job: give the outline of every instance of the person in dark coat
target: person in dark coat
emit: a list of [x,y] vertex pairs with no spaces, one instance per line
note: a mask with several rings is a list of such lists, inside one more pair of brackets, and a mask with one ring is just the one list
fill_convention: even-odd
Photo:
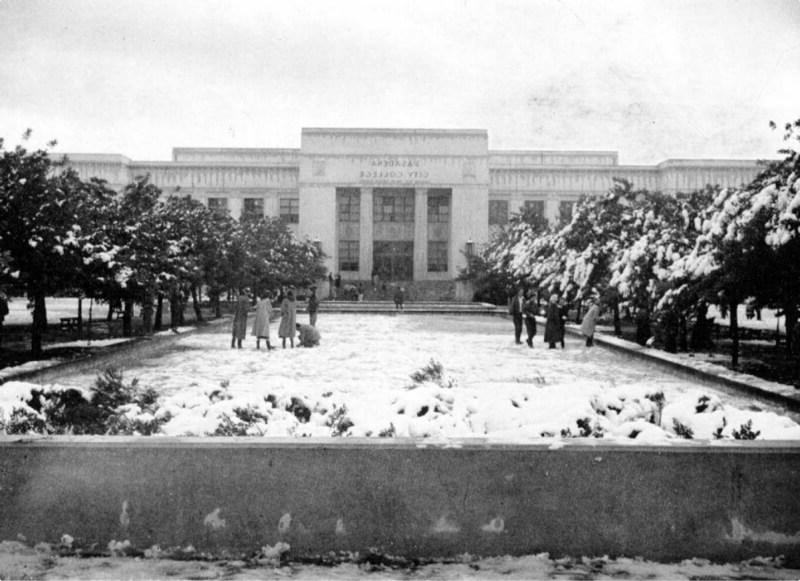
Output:
[[247,314],[251,305],[251,301],[248,289],[242,289],[239,293],[234,308],[234,312],[231,348],[237,347],[241,349],[243,340],[247,335]]
[[521,286],[515,295],[509,300],[509,314],[511,315],[514,327],[515,344],[521,344],[521,337],[523,325],[523,312],[525,301],[524,294],[524,290]]
[[569,308],[564,298],[562,296],[559,302],[559,317],[560,339],[560,343],[563,350],[565,347],[565,326],[566,320],[568,316],[568,312]]
[[522,313],[523,320],[525,324],[527,334],[527,338],[526,342],[529,348],[533,348],[533,338],[537,331],[537,326],[535,317],[537,313],[537,302],[534,290],[529,290],[527,298],[524,303]]
[[563,337],[562,333],[561,310],[559,303],[559,297],[555,294],[551,294],[549,300],[546,313],[546,324],[544,336],[544,342],[547,343],[550,349],[554,349],[557,343],[562,341]]
[[316,294],[316,286],[310,286],[310,295],[308,299],[307,309],[309,314],[309,323],[312,327],[316,325],[318,309],[319,309],[319,300]]
[[296,303],[293,289],[289,289],[286,296],[283,300],[280,307],[281,311],[281,319],[278,332],[279,337],[282,339],[282,347],[286,348],[286,338],[290,340],[291,347],[294,348],[294,338],[296,322]]

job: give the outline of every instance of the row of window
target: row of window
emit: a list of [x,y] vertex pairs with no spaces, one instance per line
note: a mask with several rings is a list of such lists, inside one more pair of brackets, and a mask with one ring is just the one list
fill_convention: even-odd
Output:
[[[427,272],[447,272],[448,268],[448,242],[444,241],[428,241],[427,266]],[[358,240],[339,240],[339,271],[359,271],[359,264],[360,244]],[[380,245],[385,243],[375,241],[375,255],[393,254],[398,257],[404,253],[399,252],[384,252]],[[405,260],[410,263],[413,263],[413,245],[411,251],[405,253]],[[414,244],[412,243],[405,243],[408,245]]]
[[[505,200],[489,200],[489,225],[502,225],[508,224],[509,218],[509,201]],[[520,210],[526,213],[530,212],[544,219],[545,213],[545,202],[542,200],[524,201],[524,203]],[[575,202],[571,201],[559,201],[559,223],[562,224],[568,223],[572,218]]]
[[[374,222],[414,223],[414,204],[413,189],[411,195],[394,190],[388,193],[379,193],[374,199]],[[358,188],[337,188],[338,221],[343,222],[360,222],[360,193]],[[427,201],[427,215],[428,223],[450,223],[450,190],[429,190]],[[509,200],[489,200],[489,225],[506,225],[509,220]],[[279,216],[285,223],[299,223],[299,200],[295,198],[280,198]],[[244,198],[241,218],[259,218],[264,216],[264,198]],[[571,220],[575,202],[562,200],[559,204],[559,222],[563,224]],[[544,218],[544,200],[526,201],[521,209]],[[208,207],[213,210],[228,211],[228,199],[221,198],[208,198]]]
[[[374,188],[373,193],[373,218],[376,223],[414,223],[415,203],[414,189],[408,188]],[[450,223],[450,207],[451,189],[429,189],[427,199],[427,218],[429,223]],[[359,222],[361,209],[360,204],[360,188],[337,188],[337,213],[339,222]]]
[[[279,206],[279,215],[280,219],[287,223],[291,223],[295,224],[299,222],[299,200],[295,198],[281,198]],[[257,219],[264,216],[264,198],[244,198],[242,208],[241,219]],[[227,198],[208,198],[208,207],[212,210],[224,212],[228,212],[228,202]]]

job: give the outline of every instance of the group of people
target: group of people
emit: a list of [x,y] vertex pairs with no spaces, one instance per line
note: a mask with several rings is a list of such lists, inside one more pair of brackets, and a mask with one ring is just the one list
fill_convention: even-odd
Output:
[[[297,321],[297,304],[294,288],[281,289],[277,298],[280,310],[280,320],[278,328],[278,336],[282,342],[282,348],[286,348],[287,338],[291,348],[295,347],[295,337],[300,347],[315,347],[320,345],[321,336],[316,326],[319,303],[315,287],[311,286],[306,309],[309,315],[309,324],[303,324]],[[256,337],[256,348],[260,349],[261,340],[264,340],[268,351],[273,349],[270,340],[270,323],[273,313],[273,294],[268,290],[264,290],[259,293],[255,308],[255,315],[251,335]],[[242,343],[247,334],[247,319],[253,300],[249,289],[243,289],[239,292],[234,308],[231,348],[242,348]]]
[[[516,295],[509,300],[509,311],[514,325],[515,343],[522,344],[523,325],[527,335],[526,344],[533,349],[533,339],[537,332],[536,316],[538,312],[538,301],[534,290],[528,290],[527,296],[523,288],[519,288]],[[544,341],[550,349],[555,349],[558,343],[565,349],[565,325],[567,314],[567,303],[554,292],[549,298],[545,313],[545,324]],[[600,310],[598,301],[593,300],[582,320],[581,333],[585,338],[587,347],[593,346],[593,339]]]

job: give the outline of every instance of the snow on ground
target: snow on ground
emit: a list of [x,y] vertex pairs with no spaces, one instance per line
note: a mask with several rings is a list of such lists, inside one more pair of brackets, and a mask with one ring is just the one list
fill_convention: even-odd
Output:
[[[534,349],[514,344],[511,323],[501,318],[405,314],[397,316],[377,315],[325,315],[320,318],[321,347],[312,349],[281,349],[272,327],[274,351],[256,350],[254,339],[249,337],[242,350],[230,349],[229,330],[180,336],[161,353],[138,361],[124,371],[126,380],[138,379],[140,386],[156,388],[161,395],[154,416],[133,406],[127,412],[132,419],[160,420],[163,435],[242,434],[272,436],[310,436],[483,437],[524,442],[532,438],[589,435],[662,443],[690,431],[694,438],[730,437],[749,421],[761,439],[800,439],[800,426],[775,407],[753,404],[746,396],[736,396],[674,376],[651,365],[602,348],[585,348],[577,338],[567,338],[567,349],[547,350],[538,335]],[[14,407],[25,407],[26,393],[39,385],[11,381],[0,388],[0,406],[8,417]],[[90,374],[63,375],[54,389],[73,387],[85,390],[93,384],[97,369]],[[445,376],[413,381],[410,376],[433,360],[442,364]]]
[[780,559],[760,558],[740,563],[715,564],[703,559],[694,559],[672,564],[625,558],[551,558],[546,554],[515,557],[475,558],[465,555],[458,562],[425,564],[417,567],[399,568],[378,565],[347,563],[334,566],[324,566],[290,563],[280,566],[265,559],[251,561],[224,561],[174,560],[121,557],[89,558],[63,557],[51,552],[47,546],[39,545],[35,549],[13,541],[0,543],[0,579],[222,579],[237,580],[260,579],[336,580],[357,579],[431,579],[446,580],[479,579],[532,580],[537,579],[641,579],[664,580],[697,579],[756,579],[771,580],[800,578],[800,570],[783,568]]

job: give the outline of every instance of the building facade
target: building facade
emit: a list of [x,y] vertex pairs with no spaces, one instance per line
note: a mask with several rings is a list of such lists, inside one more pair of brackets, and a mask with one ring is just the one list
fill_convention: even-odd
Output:
[[376,274],[384,281],[452,281],[466,262],[466,255],[525,206],[554,222],[569,219],[575,202],[582,195],[608,192],[615,178],[625,178],[636,186],[666,193],[689,192],[713,183],[724,187],[748,184],[760,169],[756,161],[722,160],[668,160],[654,166],[623,166],[614,151],[490,151],[487,130],[304,128],[299,149],[175,148],[170,162],[137,162],[120,155],[68,154],[69,162],[83,178],[100,177],[119,190],[138,176],[149,174],[151,181],[169,195],[177,190],[234,216],[276,216],[286,221],[298,236],[318,242],[328,258],[326,266],[345,280],[369,280]]

